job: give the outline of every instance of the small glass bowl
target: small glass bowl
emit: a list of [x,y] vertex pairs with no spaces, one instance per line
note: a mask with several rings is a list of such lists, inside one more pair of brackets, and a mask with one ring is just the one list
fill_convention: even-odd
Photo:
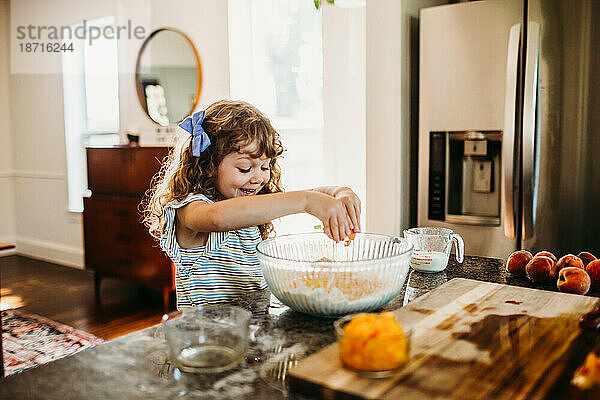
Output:
[[344,332],[344,327],[355,317],[367,314],[361,313],[346,316],[334,321],[334,327],[338,341],[339,357],[344,367],[369,378],[384,378],[393,374],[404,366],[409,361],[413,331],[412,327],[402,328],[404,334],[386,334],[373,337],[367,334],[362,335],[350,335]]
[[224,305],[210,305],[206,306],[200,306],[181,312],[176,312],[163,315],[162,323],[169,352],[170,358],[177,368],[185,372],[202,372],[215,373],[225,371],[235,367],[245,358],[248,349],[250,312],[239,307]]

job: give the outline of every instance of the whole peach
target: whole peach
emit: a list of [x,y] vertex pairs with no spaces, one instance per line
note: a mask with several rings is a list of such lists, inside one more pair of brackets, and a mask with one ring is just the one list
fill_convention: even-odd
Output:
[[506,270],[512,274],[517,275],[525,275],[525,268],[527,264],[533,257],[533,256],[529,251],[525,250],[520,250],[512,253],[507,260],[506,266]]
[[559,273],[561,269],[569,267],[576,267],[585,270],[585,267],[582,260],[578,257],[572,254],[567,254],[559,259],[556,265],[556,268]]
[[594,260],[589,263],[586,268],[586,272],[587,272],[591,279],[591,283],[592,287],[600,289],[600,260]]
[[588,252],[584,251],[582,251],[576,256],[579,257],[581,259],[584,265],[585,266],[586,266],[592,261],[596,260],[597,258],[592,254]]
[[548,251],[540,251],[533,256],[535,257],[540,256],[544,256],[549,257],[556,263],[558,260],[556,256],[552,253]]
[[526,266],[526,273],[529,279],[534,282],[539,282],[550,281],[556,278],[556,265],[553,260],[549,257],[543,256],[536,256],[529,261]]
[[590,277],[585,270],[577,267],[566,267],[560,270],[557,285],[558,289],[562,292],[586,295],[589,290],[591,285],[591,281]]

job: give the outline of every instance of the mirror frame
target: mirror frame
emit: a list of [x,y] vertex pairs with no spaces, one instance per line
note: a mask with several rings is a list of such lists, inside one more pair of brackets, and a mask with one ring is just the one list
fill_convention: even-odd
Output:
[[142,55],[150,40],[159,33],[165,31],[171,31],[180,34],[189,44],[193,52],[197,65],[197,87],[193,102],[189,111],[183,118],[184,119],[189,115],[191,115],[198,103],[202,87],[202,70],[200,58],[197,50],[189,36],[183,32],[175,28],[167,27],[163,27],[155,30],[146,38],[142,44],[137,56],[135,71],[135,83],[138,99],[145,114],[154,124],[161,126],[160,124],[152,119],[148,113],[146,103],[143,87],[139,73]]

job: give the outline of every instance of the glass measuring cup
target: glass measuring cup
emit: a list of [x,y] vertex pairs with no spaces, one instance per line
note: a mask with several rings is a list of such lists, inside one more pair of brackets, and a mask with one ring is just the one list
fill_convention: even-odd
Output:
[[455,243],[456,253],[456,259],[459,263],[463,263],[464,253],[464,242],[460,235],[456,234],[450,229],[444,228],[425,227],[421,228],[411,228],[404,231],[404,236],[414,247],[411,259],[411,267],[415,270],[428,273],[434,273],[446,269],[453,241]]

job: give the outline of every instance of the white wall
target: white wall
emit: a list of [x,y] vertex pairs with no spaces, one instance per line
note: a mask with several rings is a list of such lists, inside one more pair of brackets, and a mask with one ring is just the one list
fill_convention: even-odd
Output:
[[401,155],[402,151],[400,143],[401,127],[401,86],[400,82],[401,60],[401,2],[382,0],[368,0],[366,6],[366,153],[366,185],[367,189],[366,200],[368,207],[366,226],[368,232],[399,235],[402,215],[400,207],[402,188],[407,183],[402,181],[401,166]]
[[[153,29],[164,27],[175,27],[189,36],[199,53],[203,76],[202,89],[197,109],[202,109],[212,103],[229,95],[229,68],[227,12],[227,1],[221,0],[151,0],[151,22]],[[126,130],[129,126],[137,127],[142,134],[153,132],[157,125],[148,117],[140,106],[135,89],[133,76],[128,78],[126,83],[121,83],[121,99],[122,129]],[[141,42],[138,47],[129,51],[133,57],[129,59],[129,70],[134,72],[136,58]]]
[[[14,160],[10,161],[10,152],[5,145],[0,148],[0,191],[0,239],[15,237],[18,253],[80,268],[84,267],[82,214],[67,212],[67,190],[62,78],[60,74],[8,74],[7,57],[0,57],[0,82],[8,81],[4,87],[10,86],[10,94],[0,90],[0,106],[8,103],[10,107],[0,107],[0,119],[11,123],[0,126],[0,138],[3,144],[12,142],[12,153]],[[175,1],[157,0],[148,1],[142,0],[123,2],[115,0],[103,6],[116,9],[117,26],[139,14],[146,19],[148,11],[151,29],[168,26],[178,28],[187,34],[197,47],[201,59],[204,79],[198,108],[229,95],[229,81],[227,37],[227,2],[219,0],[179,0]],[[137,53],[143,41],[119,41],[119,69],[121,132],[133,126],[144,134],[153,132],[156,126],[141,109],[135,89],[134,72]],[[34,7],[38,13],[56,16],[52,21],[71,24],[100,17],[97,9],[83,7],[73,10],[60,10],[54,2],[39,1],[11,3],[15,7]],[[0,10],[1,50],[5,55],[8,42],[8,2],[2,1]],[[13,174],[14,189],[10,187]],[[15,194],[13,205],[11,193]]]
[[323,68],[324,158],[324,183],[350,186],[364,200],[366,191],[365,182],[365,106],[365,8],[350,8],[332,7],[326,4],[322,7],[323,19]]
[[[11,130],[10,129],[10,114],[9,110],[10,104],[9,87],[10,83],[9,76],[10,69],[9,46],[9,26],[10,6],[8,0],[2,0],[0,3],[0,88],[4,88],[0,91],[0,204],[0,241],[15,243],[16,239],[16,235],[14,205],[14,183]],[[5,250],[2,255],[10,254]]]
[[380,0],[368,0],[366,10],[367,51],[366,80],[366,150],[367,154],[366,167],[367,231],[396,235],[401,235],[403,229],[409,228],[411,214],[410,203],[411,199],[410,174],[411,168],[417,167],[410,161],[416,154],[411,148],[411,136],[418,138],[415,126],[411,126],[411,115],[418,112],[418,104],[414,96],[414,85],[418,85],[418,78],[411,73],[413,63],[418,62],[418,53],[414,53],[413,46],[417,39],[413,34],[412,26],[417,22],[420,8],[448,3],[443,0],[404,0],[400,1]]

